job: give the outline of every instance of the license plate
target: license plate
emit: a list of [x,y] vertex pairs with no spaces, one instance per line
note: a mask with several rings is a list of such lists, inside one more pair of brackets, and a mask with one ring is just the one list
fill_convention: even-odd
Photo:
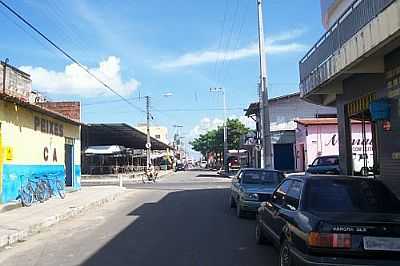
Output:
[[363,238],[364,248],[366,250],[387,251],[400,251],[400,238],[382,237],[365,237]]

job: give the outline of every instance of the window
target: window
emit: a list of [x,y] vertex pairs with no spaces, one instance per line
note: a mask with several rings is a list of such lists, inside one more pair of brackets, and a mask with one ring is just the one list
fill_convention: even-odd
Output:
[[394,213],[400,213],[400,202],[396,197],[384,184],[379,181],[373,180],[351,179],[318,179],[307,182],[305,193],[305,208],[311,211],[328,212],[355,212]]
[[300,198],[303,187],[303,182],[294,180],[291,185],[287,193],[287,196],[285,202],[285,207],[290,210],[297,210],[299,205]]
[[160,139],[162,137],[158,134],[156,134],[155,137],[156,139]]
[[313,163],[314,167],[316,165],[335,165],[339,164],[339,158],[335,156],[333,157],[321,157],[315,160]]
[[275,186],[278,185],[281,180],[281,174],[278,172],[272,171],[252,170],[245,170],[243,176],[243,183],[246,184],[255,184]]
[[272,202],[276,204],[281,206],[284,204],[287,193],[292,182],[292,180],[287,180],[283,182],[274,193],[272,197]]

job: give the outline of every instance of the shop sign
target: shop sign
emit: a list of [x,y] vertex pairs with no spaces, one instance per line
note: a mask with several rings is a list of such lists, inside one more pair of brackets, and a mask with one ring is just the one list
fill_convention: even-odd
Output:
[[63,137],[64,135],[63,128],[63,124],[55,122],[51,120],[46,119],[35,116],[34,119],[34,130],[36,131],[40,131],[43,133],[45,133],[57,136]]

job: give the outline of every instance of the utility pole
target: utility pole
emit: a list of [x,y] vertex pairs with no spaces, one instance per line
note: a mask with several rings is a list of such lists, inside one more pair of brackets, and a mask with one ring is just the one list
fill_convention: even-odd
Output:
[[257,0],[258,16],[259,49],[260,63],[260,77],[259,100],[260,115],[261,125],[260,129],[261,131],[261,143],[262,147],[261,152],[261,168],[271,169],[273,168],[272,153],[271,141],[270,126],[270,121],[268,103],[267,78],[267,66],[265,50],[265,43],[263,20],[263,4],[262,0]]
[[150,98],[149,96],[145,96],[146,102],[146,107],[147,121],[146,125],[147,129],[147,135],[146,150],[147,148],[146,157],[146,163],[147,169],[149,169],[151,161],[151,146],[150,127],[150,116],[151,118],[150,109]]
[[224,167],[225,172],[229,172],[229,166],[227,161],[228,157],[228,143],[227,138],[228,138],[227,119],[227,113],[226,100],[226,96],[224,88],[210,88],[210,92],[221,92],[223,96],[223,104],[224,114],[223,133],[223,150],[224,148],[223,155],[223,161]]

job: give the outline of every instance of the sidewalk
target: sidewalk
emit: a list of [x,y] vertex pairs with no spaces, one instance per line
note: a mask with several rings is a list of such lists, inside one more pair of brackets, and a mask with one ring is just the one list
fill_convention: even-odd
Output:
[[[94,184],[99,185],[108,185],[119,184],[119,176],[117,175],[83,175],[81,178],[81,184],[84,185],[90,185]],[[129,174],[121,174],[123,186],[124,184],[128,184],[143,183],[142,178],[145,174],[144,172],[142,173],[135,173],[135,175]],[[172,170],[166,170],[164,171],[159,171],[158,175],[158,179],[168,176],[175,172]]]
[[65,199],[59,199],[55,198],[49,200],[44,203],[39,203],[35,204],[30,207],[22,207],[6,212],[0,213],[0,248],[10,245],[19,241],[24,241],[30,236],[38,233],[60,222],[83,213],[88,210],[101,206],[108,202],[112,201],[125,192],[126,190],[117,186],[99,186],[95,187],[84,187],[79,191],[67,194]]

